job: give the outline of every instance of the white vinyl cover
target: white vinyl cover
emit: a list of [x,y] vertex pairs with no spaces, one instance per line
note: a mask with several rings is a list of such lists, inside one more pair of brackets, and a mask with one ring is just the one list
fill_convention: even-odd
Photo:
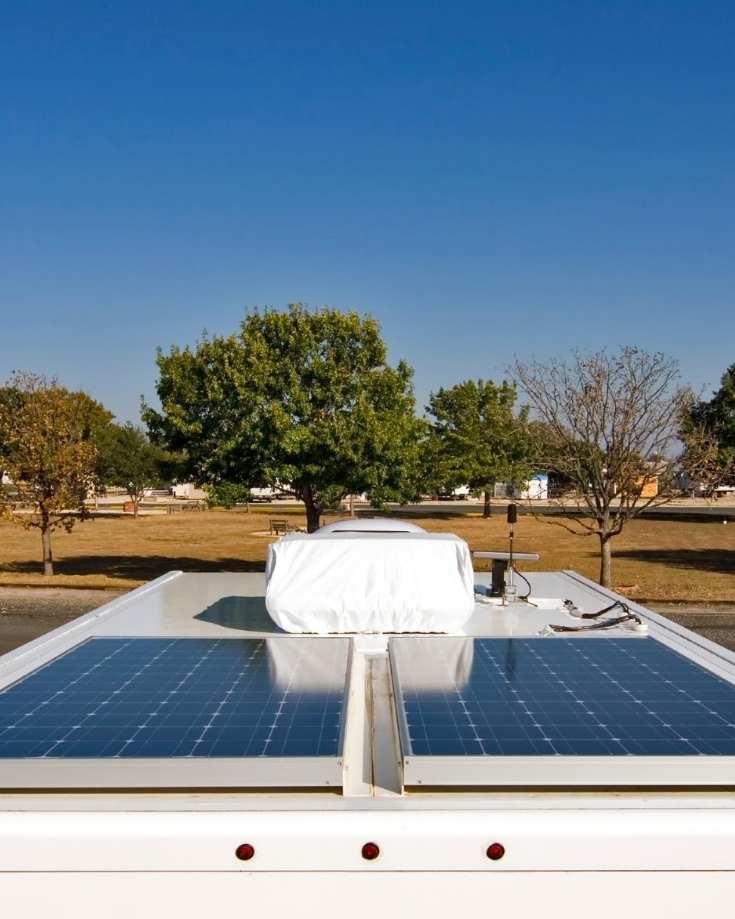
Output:
[[286,535],[269,546],[266,573],[266,608],[275,623],[287,632],[321,634],[347,632],[457,632],[474,612],[474,578],[470,550],[466,543],[455,535],[426,533],[415,531],[320,531],[310,535],[299,533]]

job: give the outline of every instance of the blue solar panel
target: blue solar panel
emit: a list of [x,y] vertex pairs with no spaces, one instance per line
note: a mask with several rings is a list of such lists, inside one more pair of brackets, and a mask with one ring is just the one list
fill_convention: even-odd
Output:
[[398,680],[409,753],[417,756],[650,755],[735,755],[735,686],[652,638],[632,639],[595,638],[573,639],[437,639],[405,638],[390,641],[394,672]]
[[256,757],[337,756],[340,750],[348,644],[347,640],[292,639],[92,638],[0,692],[0,758],[33,757]]

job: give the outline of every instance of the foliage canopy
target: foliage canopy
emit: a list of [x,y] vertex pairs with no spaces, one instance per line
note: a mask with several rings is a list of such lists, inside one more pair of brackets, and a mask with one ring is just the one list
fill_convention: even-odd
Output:
[[489,497],[498,481],[517,483],[529,474],[527,425],[528,421],[528,408],[523,406],[517,414],[515,408],[517,393],[514,385],[505,381],[500,384],[480,379],[464,381],[450,388],[442,388],[431,394],[427,411],[434,417],[433,431],[435,442],[436,470],[435,477],[442,487],[448,489],[467,484],[473,492],[486,492],[486,513],[489,513]]
[[231,482],[247,486],[286,486],[305,504],[309,531],[316,529],[321,512],[348,494],[366,492],[376,501],[409,499],[418,491],[419,441],[425,425],[415,417],[410,368],[401,361],[395,368],[387,364],[386,349],[376,320],[333,309],[310,310],[301,304],[291,304],[287,311],[254,311],[246,315],[237,333],[226,337],[204,338],[193,348],[172,347],[168,354],[158,353],[160,411],[145,406],[144,417],[153,438],[173,450],[186,452],[189,472],[200,485]]
[[682,427],[682,437],[690,454],[703,453],[703,447],[708,451],[712,472],[708,480],[703,483],[706,489],[708,485],[712,488],[722,484],[735,484],[735,363],[726,370],[721,379],[720,388],[715,392],[710,400],[699,400],[693,401],[691,408],[684,419]]
[[100,479],[104,484],[125,488],[133,505],[133,513],[137,517],[140,502],[146,489],[158,486],[166,479],[168,456],[160,447],[151,443],[143,430],[129,423],[124,425],[111,424],[97,436],[98,451],[97,472]]
[[5,510],[28,527],[37,527],[41,530],[45,574],[53,574],[53,559],[51,549],[51,531],[61,526],[70,531],[75,522],[86,517],[85,497],[95,487],[97,475],[97,450],[94,437],[101,426],[110,422],[112,415],[84,393],[68,391],[55,382],[33,374],[16,373],[0,391],[0,445],[3,453],[0,465],[13,483],[12,492],[5,495]]

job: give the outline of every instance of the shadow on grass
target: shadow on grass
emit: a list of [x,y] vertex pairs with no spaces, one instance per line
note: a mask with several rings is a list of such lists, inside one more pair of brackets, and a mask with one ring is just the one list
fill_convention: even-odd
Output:
[[[233,558],[205,559],[171,555],[160,556],[116,555],[115,554],[75,556],[56,560],[54,564],[55,575],[104,575],[115,578],[135,580],[147,580],[173,570],[208,572],[261,572],[265,570],[265,562]],[[42,567],[37,559],[10,563],[0,566],[0,572],[7,573],[38,574],[42,572]]]
[[644,562],[659,563],[675,568],[699,570],[722,573],[735,573],[735,550],[721,549],[687,549],[683,548],[670,550],[652,549],[641,549],[613,550],[614,558],[618,559],[625,558]]

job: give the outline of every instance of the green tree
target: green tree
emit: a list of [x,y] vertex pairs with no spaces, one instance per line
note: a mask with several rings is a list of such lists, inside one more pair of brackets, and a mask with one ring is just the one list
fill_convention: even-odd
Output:
[[519,482],[529,474],[527,427],[529,410],[525,407],[515,412],[517,394],[514,385],[504,381],[500,384],[483,380],[469,380],[431,394],[427,410],[434,419],[433,429],[435,440],[434,454],[436,461],[434,476],[444,489],[466,484],[474,493],[484,493],[484,516],[489,518],[491,511],[490,499],[497,481]]
[[[20,392],[13,386],[7,385],[0,388],[0,412],[4,411],[6,415],[12,414],[20,405]],[[6,472],[6,465],[9,449],[8,432],[4,430],[0,426],[0,493],[3,489],[2,483]]]
[[160,411],[145,406],[144,417],[153,438],[173,450],[185,452],[189,474],[200,484],[236,483],[247,487],[266,486],[288,487],[305,505],[308,531],[316,530],[322,511],[350,493],[367,492],[376,502],[407,499],[417,494],[419,483],[419,441],[425,425],[416,418],[410,368],[401,361],[395,368],[387,365],[386,350],[376,320],[333,309],[308,310],[303,304],[292,304],[287,311],[255,311],[247,314],[237,333],[227,337],[205,338],[194,348],[172,348],[168,354],[158,353]]
[[0,392],[0,442],[3,452],[2,466],[13,483],[13,491],[3,494],[4,510],[12,519],[41,531],[44,575],[54,574],[51,538],[53,530],[63,526],[69,532],[75,523],[88,517],[84,499],[96,483],[97,450],[93,435],[98,426],[112,417],[102,406],[83,393],[68,391],[54,382],[33,374],[16,373]]
[[721,484],[731,484],[735,482],[735,363],[722,375],[720,387],[709,400],[695,400],[685,418],[682,427],[682,438],[690,454],[697,454],[703,440],[709,446],[714,475],[710,476],[710,483],[713,488]]
[[216,485],[210,486],[208,488],[209,503],[214,506],[222,507],[230,511],[239,504],[244,504],[247,508],[250,497],[250,489],[242,485],[228,482],[223,482]]
[[112,485],[125,488],[133,506],[133,514],[137,519],[140,503],[146,489],[158,486],[166,479],[165,468],[168,457],[159,446],[152,444],[143,430],[128,423],[124,425],[111,424],[97,433],[98,458],[97,465],[97,473],[103,485]]

